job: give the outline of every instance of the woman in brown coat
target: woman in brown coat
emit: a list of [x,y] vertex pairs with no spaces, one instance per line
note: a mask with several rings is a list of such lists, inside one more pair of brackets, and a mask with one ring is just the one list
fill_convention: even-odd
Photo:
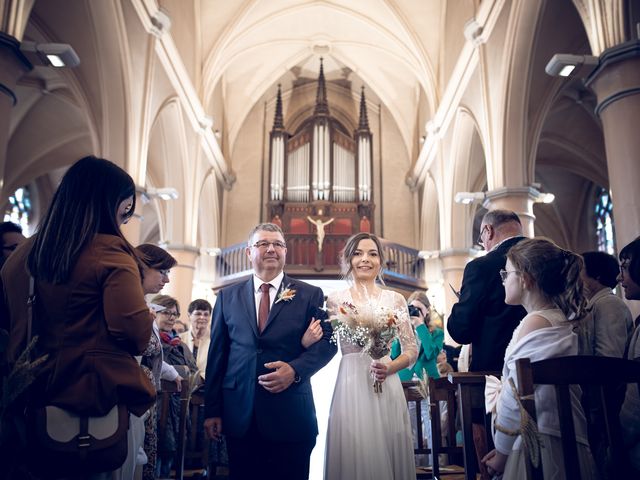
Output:
[[[28,343],[28,327],[27,300],[31,275],[35,280],[36,303],[33,312],[33,335],[38,335],[35,356],[47,354],[47,358],[23,400],[31,407],[52,405],[69,410],[80,415],[103,416],[117,404],[125,404],[133,415],[140,416],[152,406],[155,396],[154,387],[141,370],[133,356],[142,353],[148,344],[152,329],[152,318],[144,300],[138,262],[131,246],[120,231],[120,226],[130,218],[135,209],[135,186],[130,176],[111,162],[93,157],[85,157],[73,165],[66,173],[36,234],[22,245],[6,263],[1,273],[3,295],[0,299],[0,328],[6,328],[10,334],[6,360],[12,365]],[[42,465],[29,453],[26,459],[17,452],[12,458],[20,464],[19,468],[30,470],[45,469],[45,476],[50,477],[49,465]],[[95,472],[77,472],[85,477]],[[34,445],[26,445],[28,453]]]

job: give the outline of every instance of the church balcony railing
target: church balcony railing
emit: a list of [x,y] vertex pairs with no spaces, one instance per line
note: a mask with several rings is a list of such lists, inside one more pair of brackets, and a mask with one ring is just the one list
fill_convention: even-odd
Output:
[[[287,234],[287,252],[285,270],[290,275],[304,279],[340,279],[339,254],[350,235],[332,234],[328,233],[324,239],[322,250],[318,251],[317,238],[315,234]],[[383,270],[385,283],[390,287],[408,291],[416,289],[426,289],[426,282],[424,278],[424,260],[418,256],[418,250],[396,243],[381,239],[385,256],[385,263]],[[243,242],[224,248],[216,258],[216,279],[214,283],[214,290],[245,280],[252,274],[252,267],[245,250],[247,244]]]

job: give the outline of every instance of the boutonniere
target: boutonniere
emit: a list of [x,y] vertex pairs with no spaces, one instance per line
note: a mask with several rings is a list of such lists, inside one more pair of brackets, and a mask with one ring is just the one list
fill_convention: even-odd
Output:
[[276,304],[282,301],[286,302],[290,301],[295,297],[296,291],[295,289],[291,288],[291,284],[290,284],[280,292],[277,298],[274,303]]

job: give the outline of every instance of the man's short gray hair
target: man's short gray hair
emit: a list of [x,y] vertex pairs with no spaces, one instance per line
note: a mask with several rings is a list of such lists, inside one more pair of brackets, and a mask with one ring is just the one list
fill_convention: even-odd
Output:
[[261,231],[275,232],[280,234],[284,240],[285,236],[282,230],[278,225],[271,223],[262,223],[257,225],[252,229],[248,238],[248,245],[251,246],[253,238],[256,232]]
[[512,222],[516,222],[518,225],[522,225],[520,219],[516,213],[512,211],[508,210],[500,209],[495,209],[497,210],[492,210],[486,213],[483,218],[482,223],[493,226],[495,228],[499,227],[504,224]]

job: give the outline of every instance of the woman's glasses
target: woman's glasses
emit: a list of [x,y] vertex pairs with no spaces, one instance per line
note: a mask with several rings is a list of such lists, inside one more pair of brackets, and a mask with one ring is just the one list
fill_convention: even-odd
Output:
[[180,314],[174,311],[165,311],[167,310],[159,312],[158,313],[168,317],[178,318]]

